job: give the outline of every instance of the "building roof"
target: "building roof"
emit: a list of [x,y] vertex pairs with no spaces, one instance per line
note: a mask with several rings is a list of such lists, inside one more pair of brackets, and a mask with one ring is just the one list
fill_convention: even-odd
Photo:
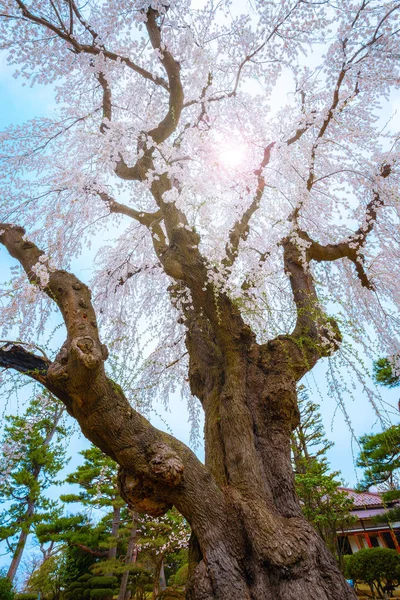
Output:
[[382,506],[383,502],[381,497],[379,493],[373,492],[356,492],[355,490],[348,488],[340,487],[339,489],[347,493],[348,496],[353,499],[355,509],[356,508],[377,506]]

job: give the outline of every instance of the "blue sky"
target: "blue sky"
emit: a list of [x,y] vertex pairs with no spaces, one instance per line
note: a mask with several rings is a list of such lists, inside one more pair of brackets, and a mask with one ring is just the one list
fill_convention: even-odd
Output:
[[[352,456],[357,453],[357,445],[337,404],[328,397],[326,391],[327,386],[325,378],[326,362],[322,361],[307,378],[306,385],[310,387],[312,400],[321,404],[321,410],[328,438],[336,443],[330,453],[329,458],[333,469],[342,471],[344,479],[351,486],[356,485],[357,479]],[[51,87],[37,86],[33,89],[28,86],[23,86],[23,80],[12,77],[13,69],[6,65],[4,56],[0,54],[0,130],[10,124],[22,123],[33,117],[52,113],[55,107]],[[371,430],[378,431],[379,427],[372,407],[361,390],[356,388],[353,393],[354,399],[345,394],[343,396],[354,433],[356,437]],[[189,426],[179,397],[171,397],[170,412],[166,412],[162,406],[156,407],[159,416],[154,416],[153,422],[158,427],[165,428],[165,420],[174,434],[187,443],[189,436]],[[390,412],[390,418],[393,423],[398,423],[397,403],[400,393],[400,389],[390,390],[380,388],[383,404]],[[5,251],[0,249],[0,279],[10,278],[8,269],[12,262]],[[76,435],[74,439],[74,464],[76,461],[76,451],[86,443]],[[87,264],[85,261],[85,269],[77,274],[84,279],[88,278]],[[372,369],[371,361],[366,361],[367,368]],[[349,381],[347,373],[343,373],[345,380]]]

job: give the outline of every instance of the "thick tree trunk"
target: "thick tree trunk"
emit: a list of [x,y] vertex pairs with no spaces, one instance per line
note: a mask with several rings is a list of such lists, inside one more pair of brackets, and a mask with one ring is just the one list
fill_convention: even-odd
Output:
[[[223,517],[223,534],[211,544],[205,543],[195,527],[196,536],[191,541],[191,569],[187,595],[187,600],[212,600],[234,598],[246,600],[348,600],[356,598],[339,570],[335,560],[326,548],[321,538],[304,518],[296,494],[290,452],[291,432],[298,423],[296,384],[299,377],[297,361],[299,350],[292,349],[292,368],[283,368],[288,340],[283,340],[265,347],[238,343],[228,353],[210,352],[210,346],[204,338],[204,326],[202,339],[194,330],[187,343],[191,353],[190,379],[192,391],[201,399],[205,412],[206,463],[223,491],[227,506],[228,518]],[[213,526],[210,515],[208,526]]]
[[[304,268],[297,249],[285,242],[285,267],[289,273],[298,314],[296,325],[291,335],[278,337],[261,346],[232,303],[223,293],[216,295],[212,285],[208,284],[205,266],[194,250],[197,246],[196,235],[180,225],[182,219],[172,204],[163,206],[171,246],[161,257],[167,274],[186,283],[192,293],[193,307],[187,309],[187,347],[190,358],[189,379],[192,391],[201,401],[205,412],[206,466],[202,464],[186,446],[171,436],[156,429],[130,406],[121,388],[107,377],[104,367],[108,349],[100,342],[89,290],[73,275],[61,270],[52,272],[46,292],[60,306],[69,336],[52,364],[19,348],[0,352],[0,364],[27,374],[38,381],[59,397],[79,423],[85,436],[120,464],[119,484],[121,493],[132,509],[155,516],[163,514],[174,504],[192,526],[191,571],[187,594],[189,600],[355,600],[355,594],[348,586],[322,540],[302,516],[295,489],[290,457],[290,436],[299,419],[296,396],[296,383],[323,356],[333,351],[338,341],[337,326],[321,313],[309,271]],[[43,254],[37,247],[24,239],[24,230],[3,224],[0,240],[21,263],[31,281],[35,281],[32,268]]]

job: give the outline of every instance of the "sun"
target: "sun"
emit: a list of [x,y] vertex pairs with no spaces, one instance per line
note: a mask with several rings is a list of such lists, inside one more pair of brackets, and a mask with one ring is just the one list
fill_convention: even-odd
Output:
[[220,149],[219,154],[219,158],[222,164],[227,167],[234,168],[238,167],[244,162],[245,158],[245,154],[244,149],[239,146],[240,145],[235,146],[234,144],[226,144]]

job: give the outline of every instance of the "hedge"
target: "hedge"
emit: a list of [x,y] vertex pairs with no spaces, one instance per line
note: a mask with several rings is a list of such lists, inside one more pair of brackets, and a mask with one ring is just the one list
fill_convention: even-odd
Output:
[[109,588],[114,587],[117,583],[117,578],[114,576],[97,576],[91,578],[90,584],[92,588],[98,587],[105,588],[105,587]]
[[68,591],[79,590],[77,589],[83,590],[85,586],[84,586],[83,582],[77,581],[73,582],[68,586]]
[[100,589],[102,588],[98,589],[92,589],[90,593],[90,598],[101,598],[110,597],[112,598],[114,594],[113,589],[106,588]]

